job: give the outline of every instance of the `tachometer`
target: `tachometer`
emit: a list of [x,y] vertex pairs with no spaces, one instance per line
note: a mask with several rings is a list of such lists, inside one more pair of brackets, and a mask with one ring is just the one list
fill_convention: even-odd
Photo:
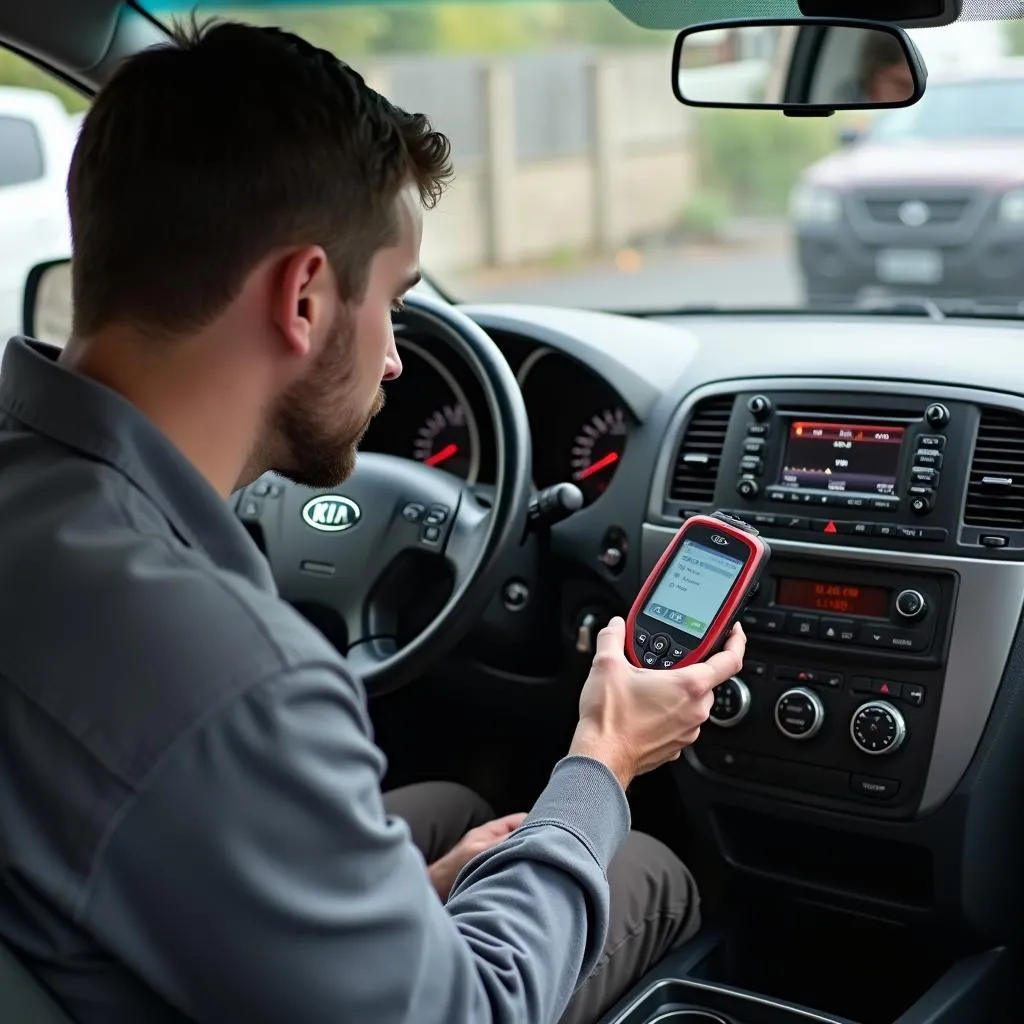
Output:
[[413,445],[413,457],[426,465],[443,469],[465,479],[476,469],[474,465],[476,448],[464,406],[461,402],[446,404],[431,412],[424,423],[418,428]]
[[604,493],[613,476],[626,445],[627,425],[623,408],[616,406],[600,411],[584,423],[573,440],[570,455],[571,478],[582,490],[588,504]]

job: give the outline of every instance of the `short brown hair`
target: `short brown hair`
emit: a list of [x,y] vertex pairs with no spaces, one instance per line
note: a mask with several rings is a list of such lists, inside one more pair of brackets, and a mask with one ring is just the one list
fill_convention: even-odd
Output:
[[858,66],[858,79],[860,87],[864,92],[868,91],[874,78],[879,72],[895,66],[907,66],[907,58],[902,42],[898,36],[876,29],[868,29],[866,38],[859,55]]
[[126,322],[156,334],[173,334],[204,326],[238,293],[250,269],[276,247],[317,244],[325,249],[344,299],[361,298],[373,254],[395,238],[393,198],[406,183],[416,183],[425,206],[434,206],[451,175],[450,144],[423,115],[402,111],[368,86],[359,74],[328,52],[282,30],[219,20],[175,28],[173,45],[154,47],[130,57],[100,92],[84,120],[69,172],[68,195],[73,244],[72,277],[75,334],[88,335],[113,322]]

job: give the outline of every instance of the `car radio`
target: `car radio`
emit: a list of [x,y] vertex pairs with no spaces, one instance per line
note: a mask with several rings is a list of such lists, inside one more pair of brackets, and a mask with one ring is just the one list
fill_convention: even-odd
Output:
[[736,492],[742,499],[753,500],[763,495],[768,501],[791,505],[844,508],[885,512],[906,511],[917,518],[927,516],[935,506],[940,481],[946,437],[943,432],[952,417],[947,406],[934,401],[923,409],[889,410],[883,408],[857,410],[823,407],[819,399],[812,409],[793,407],[779,408],[764,394],[750,396],[745,404],[750,417],[737,466]]

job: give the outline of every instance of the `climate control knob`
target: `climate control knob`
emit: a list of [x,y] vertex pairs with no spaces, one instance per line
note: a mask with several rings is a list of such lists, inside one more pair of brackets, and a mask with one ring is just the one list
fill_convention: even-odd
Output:
[[853,714],[850,726],[850,735],[856,747],[864,753],[872,755],[884,755],[893,753],[901,747],[907,735],[906,724],[902,714],[892,705],[884,701],[871,701],[860,706]]
[[710,723],[722,728],[731,728],[739,724],[746,716],[750,710],[751,700],[750,690],[741,678],[734,676],[721,684],[714,689],[714,702],[709,718]]
[[819,732],[823,724],[825,715],[824,706],[816,693],[804,687],[796,687],[783,692],[776,702],[774,713],[775,722],[779,730],[790,739],[799,740],[808,740]]
[[927,609],[927,604],[925,598],[919,591],[911,589],[905,589],[898,594],[895,603],[896,612],[902,617],[911,621],[919,619],[924,615]]

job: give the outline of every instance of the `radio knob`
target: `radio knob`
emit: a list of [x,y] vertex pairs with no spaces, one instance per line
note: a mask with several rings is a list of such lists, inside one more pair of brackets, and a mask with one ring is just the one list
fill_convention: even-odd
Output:
[[933,428],[941,428],[948,424],[950,420],[950,413],[947,407],[940,403],[932,403],[926,408],[924,416],[927,423]]
[[905,619],[912,621],[919,619],[924,615],[927,609],[927,603],[924,597],[919,591],[911,589],[905,589],[898,594],[895,603],[895,607],[898,614]]
[[755,395],[750,398],[747,403],[748,411],[753,415],[755,419],[765,419],[770,415],[772,408],[772,404],[769,398],[763,395]]
[[755,479],[748,477],[742,477],[738,482],[736,488],[741,497],[748,499],[752,499],[756,497],[759,492],[759,485]]
[[748,714],[751,704],[751,695],[749,689],[742,679],[735,676],[714,688],[714,703],[708,720],[720,728],[731,728],[739,724]]
[[825,714],[824,707],[817,694],[807,688],[797,687],[785,691],[777,700],[774,713],[775,722],[779,730],[790,739],[799,740],[807,740],[816,735],[823,725]]
[[892,705],[884,701],[872,701],[862,705],[853,714],[850,726],[850,734],[855,746],[864,753],[874,756],[892,754],[901,747],[907,735],[906,724],[902,714]]

